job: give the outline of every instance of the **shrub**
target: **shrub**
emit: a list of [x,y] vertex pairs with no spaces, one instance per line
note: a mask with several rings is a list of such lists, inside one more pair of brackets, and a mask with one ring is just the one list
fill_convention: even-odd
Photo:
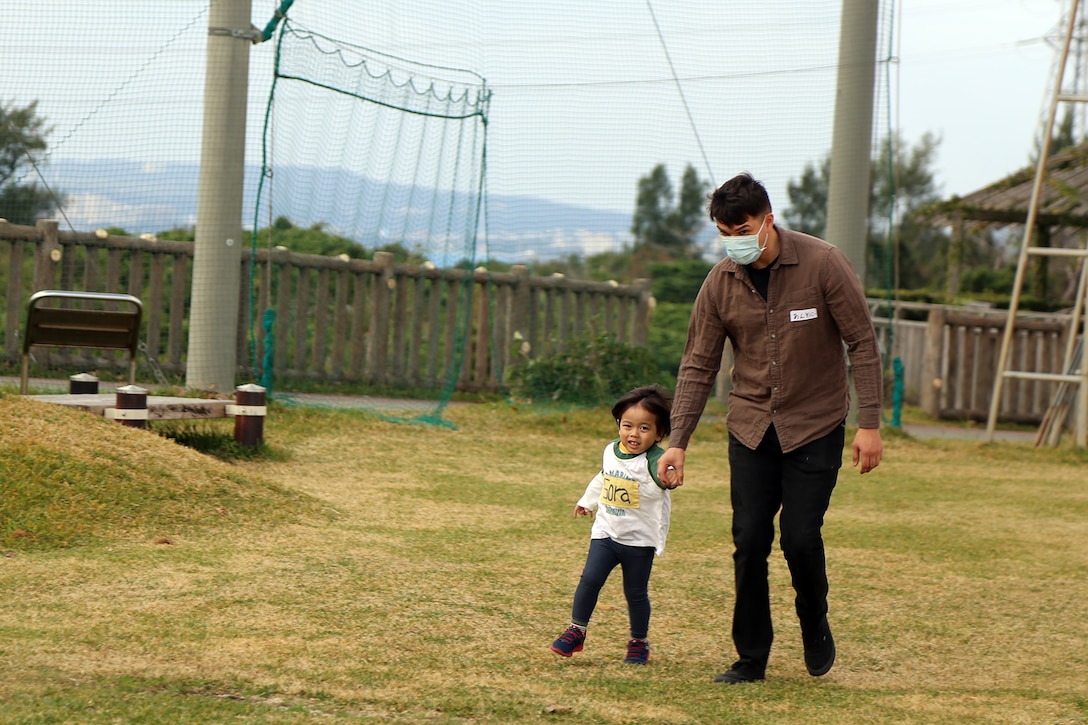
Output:
[[565,403],[579,405],[596,405],[609,403],[635,387],[655,382],[657,378],[657,365],[649,348],[631,345],[602,335],[595,340],[578,340],[570,342],[562,350],[523,361],[510,369],[508,376],[511,391],[515,396],[536,403]]
[[674,387],[679,366],[686,344],[692,303],[679,303],[659,302],[654,310],[648,332],[649,347],[655,360],[658,371],[657,381],[667,387]]

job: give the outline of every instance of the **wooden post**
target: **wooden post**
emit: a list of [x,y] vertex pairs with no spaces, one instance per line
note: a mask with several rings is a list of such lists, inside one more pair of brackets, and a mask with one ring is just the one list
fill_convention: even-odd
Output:
[[350,333],[350,356],[348,378],[354,380],[362,379],[367,362],[366,356],[367,352],[368,318],[368,295],[367,291],[368,277],[373,284],[373,275],[357,272],[352,272],[352,279]]
[[949,245],[947,267],[947,280],[945,298],[946,304],[953,304],[959,292],[959,281],[962,262],[963,249],[965,244],[965,226],[962,212],[956,212],[953,222],[952,236]]
[[235,391],[235,404],[226,406],[226,413],[233,416],[235,420],[234,438],[242,447],[259,447],[263,441],[263,423],[266,416],[266,389],[260,385],[252,384],[245,384],[237,387]]
[[568,283],[565,278],[558,278],[557,282],[559,301],[559,314],[557,320],[559,349],[565,351],[571,336],[571,324],[573,320],[573,294]]
[[924,371],[921,389],[921,407],[926,414],[933,418],[939,417],[940,409],[940,395],[943,384],[941,377],[941,363],[943,356],[943,343],[945,323],[945,310],[941,307],[933,307],[930,311],[928,317],[928,323],[925,335]]
[[345,262],[343,268],[336,273],[332,336],[331,371],[334,380],[342,380],[345,375],[345,357],[349,335],[348,309],[350,302],[350,289],[352,282],[352,275],[348,267],[349,263]]
[[309,310],[310,299],[309,284],[311,273],[310,268],[299,266],[298,271],[298,281],[297,292],[295,296],[295,310],[292,365],[292,374],[301,377],[306,369],[306,359],[308,335],[308,326],[312,320]]
[[140,386],[128,385],[116,389],[115,408],[107,408],[104,413],[105,417],[120,421],[122,425],[137,428],[146,428],[148,416],[147,397],[148,391]]
[[393,278],[396,285],[394,289],[392,343],[392,360],[393,366],[391,378],[394,385],[403,385],[408,377],[406,368],[407,356],[407,342],[410,331],[409,326],[408,294],[411,289],[411,278],[405,276],[398,280],[394,274]]
[[290,326],[290,315],[292,304],[296,298],[291,289],[292,265],[291,253],[286,249],[277,247],[271,256],[270,263],[278,265],[277,285],[275,305],[276,313],[273,360],[274,372],[279,375],[286,373],[288,364],[288,345]]
[[634,280],[634,286],[638,288],[639,294],[636,314],[633,321],[632,340],[633,345],[647,345],[650,319],[655,302],[651,293],[651,280],[641,278]]
[[[172,258],[173,262],[172,268],[171,293],[169,316],[169,328],[167,332],[167,359],[173,368],[177,370],[181,366],[184,324],[186,317],[186,307],[185,302],[189,288],[188,281],[188,256],[174,254]],[[236,317],[230,317],[231,324],[236,322]],[[233,295],[233,301],[237,303],[237,296]],[[193,318],[189,315],[190,325]],[[232,356],[232,360],[238,360]]]
[[407,360],[405,377],[409,385],[418,385],[422,382],[421,374],[423,347],[424,324],[427,308],[427,278],[421,274],[413,280],[411,312],[411,320],[408,324],[410,332],[408,339]]
[[542,332],[538,341],[534,340],[533,344],[536,349],[531,352],[534,356],[552,352],[558,339],[558,298],[561,293],[554,284],[549,284],[543,291],[545,297],[544,304],[544,322]]
[[428,295],[427,332],[427,347],[425,380],[427,384],[434,385],[439,383],[438,372],[438,360],[443,327],[441,313],[445,284],[441,276],[430,278]]
[[310,371],[319,377],[326,375],[328,370],[327,322],[330,302],[329,297],[331,271],[327,268],[321,268],[318,272],[318,281],[313,314],[314,326],[314,336]]
[[[516,366],[530,355],[536,353],[535,325],[530,325],[530,310],[531,296],[529,268],[524,264],[511,265],[510,271],[514,274],[515,278],[509,324],[511,336],[507,339],[500,339],[499,344],[505,345],[507,350],[513,353],[509,360],[510,367]],[[516,349],[511,349],[511,345],[516,345]]]
[[371,311],[367,369],[367,378],[369,382],[386,383],[386,378],[389,343],[388,339],[390,316],[390,296],[396,285],[394,274],[394,256],[391,252],[374,252],[373,260],[379,271],[371,290]]
[[[4,353],[10,359],[17,359],[20,355],[20,343],[19,332],[21,319],[24,313],[21,306],[23,298],[22,293],[23,277],[22,273],[9,272],[6,289],[7,298],[6,309],[6,323],[4,331]],[[11,240],[7,262],[8,270],[23,270],[24,242],[20,240]]]
[[63,257],[58,237],[58,222],[54,220],[39,220],[36,225],[43,238],[35,258],[34,291],[54,288],[60,261]]
[[488,273],[483,270],[476,279],[479,283],[474,286],[474,310],[475,325],[470,323],[468,336],[472,343],[473,365],[471,373],[471,389],[479,390],[486,389],[488,377],[488,365],[490,357],[491,329],[492,324],[490,299],[493,292]]
[[163,319],[163,306],[165,270],[165,253],[153,253],[149,267],[149,297],[145,316],[147,321],[146,354],[149,358],[161,359],[163,348],[161,341],[162,336],[161,331]]

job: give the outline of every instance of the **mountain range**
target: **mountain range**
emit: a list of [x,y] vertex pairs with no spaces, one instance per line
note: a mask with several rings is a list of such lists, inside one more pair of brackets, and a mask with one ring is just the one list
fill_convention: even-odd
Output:
[[[446,245],[453,241],[462,255],[465,239],[472,231],[474,200],[466,194],[387,186],[345,170],[329,168],[278,168],[268,184],[275,192],[262,191],[262,200],[273,199],[274,216],[286,216],[296,226],[308,227],[315,224],[371,247],[397,240],[409,248],[420,248],[428,238],[427,219],[443,215],[459,220],[447,234]],[[41,168],[51,188],[65,196],[64,218],[79,231],[118,226],[133,235],[196,225],[199,164],[178,162],[150,163],[119,159],[55,160]],[[493,258],[511,262],[618,251],[631,244],[631,213],[594,208],[529,196],[488,195],[477,234],[476,258]],[[252,166],[246,168],[243,208],[244,227],[252,229],[260,167]],[[258,226],[268,226],[267,217]],[[268,215],[266,200],[262,214]]]

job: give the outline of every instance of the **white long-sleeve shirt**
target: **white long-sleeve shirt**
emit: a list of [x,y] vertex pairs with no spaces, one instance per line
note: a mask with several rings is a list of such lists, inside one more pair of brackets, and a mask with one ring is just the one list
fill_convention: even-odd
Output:
[[617,438],[604,449],[602,470],[591,480],[576,505],[596,512],[590,538],[610,538],[618,543],[631,546],[653,546],[657,556],[663,555],[670,521],[671,503],[669,490],[664,488],[657,479],[657,462],[664,451],[656,444],[643,453],[633,454],[626,452]]

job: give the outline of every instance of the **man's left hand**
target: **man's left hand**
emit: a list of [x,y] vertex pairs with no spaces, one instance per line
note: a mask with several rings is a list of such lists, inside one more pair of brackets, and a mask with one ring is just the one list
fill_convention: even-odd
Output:
[[883,446],[879,430],[875,428],[859,428],[852,443],[853,459],[853,466],[857,467],[860,462],[860,473],[864,474],[876,468],[881,463],[883,452]]

